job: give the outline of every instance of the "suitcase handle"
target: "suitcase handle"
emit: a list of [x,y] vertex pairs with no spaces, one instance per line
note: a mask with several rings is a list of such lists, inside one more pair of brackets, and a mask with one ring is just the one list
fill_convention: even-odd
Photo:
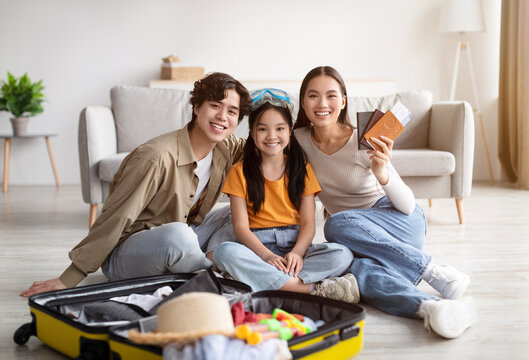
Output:
[[296,359],[304,357],[313,353],[327,349],[339,343],[340,339],[339,334],[333,334],[323,339],[319,342],[311,345],[299,350],[291,350],[291,352],[293,359]]

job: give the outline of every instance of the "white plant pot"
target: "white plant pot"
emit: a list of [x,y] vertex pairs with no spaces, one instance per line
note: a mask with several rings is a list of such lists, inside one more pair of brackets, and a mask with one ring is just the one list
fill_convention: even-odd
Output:
[[12,117],[14,118],[10,118],[11,124],[12,122],[13,134],[16,136],[23,136],[27,135],[27,126],[29,121],[29,117]]

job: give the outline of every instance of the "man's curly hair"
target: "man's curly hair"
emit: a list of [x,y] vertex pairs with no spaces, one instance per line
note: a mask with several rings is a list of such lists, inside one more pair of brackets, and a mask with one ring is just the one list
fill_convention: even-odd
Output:
[[[238,81],[226,73],[214,72],[207,75],[194,83],[194,88],[191,93],[190,103],[194,110],[195,106],[199,107],[207,101],[222,101],[226,96],[226,92],[229,88],[234,90],[240,95],[239,117],[239,123],[250,111],[251,100],[248,90]],[[188,127],[188,130],[192,130],[196,124],[196,115],[193,111],[191,120]]]

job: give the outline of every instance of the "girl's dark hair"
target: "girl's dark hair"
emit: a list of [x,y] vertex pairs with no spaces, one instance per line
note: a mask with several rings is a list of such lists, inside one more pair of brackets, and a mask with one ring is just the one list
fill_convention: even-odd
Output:
[[188,126],[188,130],[191,131],[196,124],[196,115],[194,111],[195,106],[200,107],[205,101],[220,101],[226,98],[226,92],[229,88],[234,90],[240,95],[239,118],[239,123],[250,111],[251,100],[248,90],[238,81],[231,76],[224,73],[214,72],[207,75],[194,83],[194,88],[191,92],[191,97],[189,101],[193,108],[192,118]]
[[[338,71],[332,67],[328,66],[321,66],[313,69],[307,73],[301,85],[299,97],[299,110],[297,119],[294,128],[306,127],[311,125],[311,123],[307,116],[303,107],[302,106],[304,98],[306,94],[308,83],[314,78],[318,76],[329,76],[335,79],[339,83],[343,96],[347,97],[346,87],[344,81]],[[353,127],[350,121],[348,113],[348,101],[346,101],[345,106],[341,111],[337,121],[351,128]]]
[[[254,215],[259,212],[264,201],[264,177],[261,171],[261,164],[262,160],[260,152],[256,146],[251,133],[264,112],[268,110],[274,110],[281,114],[288,124],[290,131],[293,127],[293,122],[291,113],[287,108],[275,106],[269,103],[266,103],[250,113],[249,118],[249,126],[250,132],[244,148],[243,171],[247,184],[248,198],[252,204],[252,208]],[[287,186],[289,198],[292,203],[298,210],[301,204],[301,200],[305,187],[305,179],[307,175],[306,166],[306,157],[300,145],[291,130],[290,140],[289,144],[283,151],[286,156],[285,179]]]

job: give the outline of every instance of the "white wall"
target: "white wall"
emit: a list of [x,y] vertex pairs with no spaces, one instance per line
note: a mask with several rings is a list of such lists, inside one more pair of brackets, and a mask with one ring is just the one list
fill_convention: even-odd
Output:
[[[114,85],[146,85],[149,80],[158,78],[161,58],[174,53],[187,63],[204,66],[206,70],[227,72],[239,79],[302,79],[307,71],[317,65],[333,65],[348,79],[395,79],[398,90],[430,89],[436,100],[448,99],[455,45],[459,35],[439,34],[437,28],[442,0],[423,1],[419,0],[288,0],[251,1],[247,0],[227,0],[221,1],[191,0],[0,0],[0,78],[5,79],[7,70],[18,76],[27,71],[33,80],[45,79],[47,100],[44,113],[30,120],[29,131],[35,133],[59,133],[51,140],[61,183],[79,183],[77,144],[77,124],[80,110],[87,105],[109,105],[109,89]],[[487,33],[470,34],[479,95],[496,178],[501,177],[497,154],[497,116],[500,0],[483,0]],[[19,140],[12,142],[10,184],[53,184],[54,180],[43,141]],[[488,171],[479,130],[477,126],[475,172],[474,179],[488,179]],[[472,100],[471,88],[463,83],[463,76],[456,97]],[[10,133],[9,113],[1,112],[0,117],[0,133]],[[465,72],[467,68],[464,61],[460,69]],[[0,156],[5,156],[1,145]]]

